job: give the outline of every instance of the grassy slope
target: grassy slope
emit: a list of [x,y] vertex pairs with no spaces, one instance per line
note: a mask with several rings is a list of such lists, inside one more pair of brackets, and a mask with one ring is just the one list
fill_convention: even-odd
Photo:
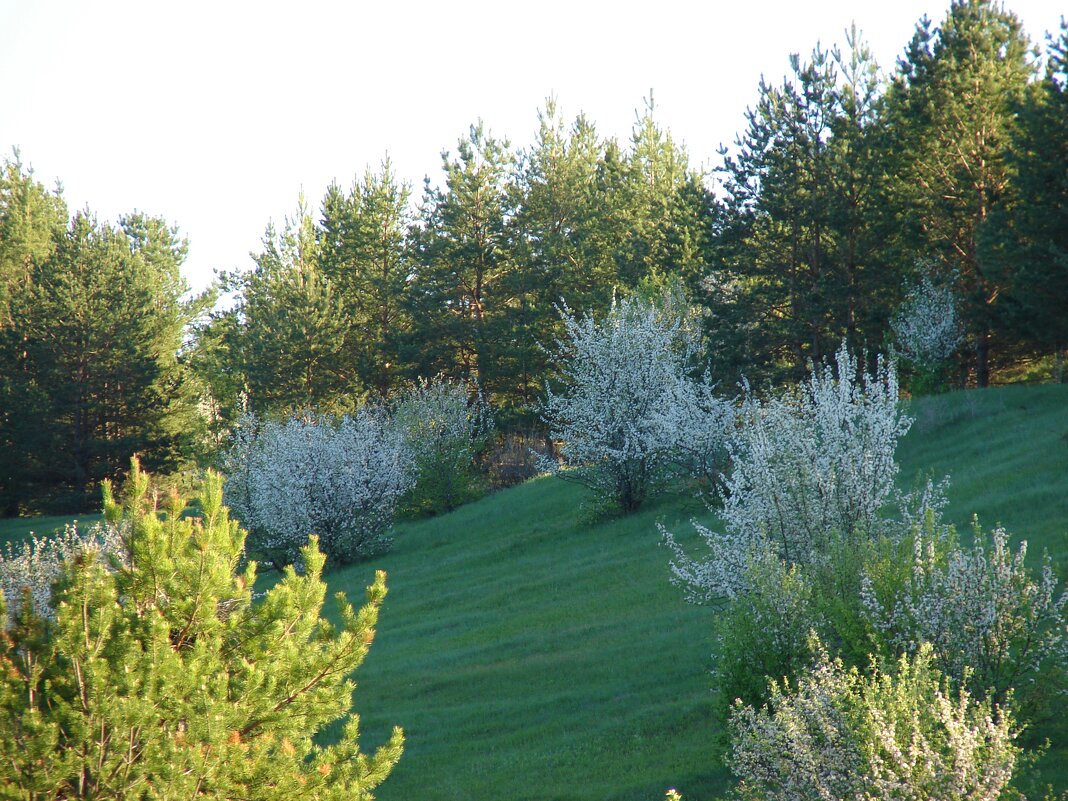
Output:
[[[394,551],[380,559],[331,574],[329,583],[357,598],[377,567],[390,571],[390,596],[382,613],[378,639],[358,676],[356,707],[363,715],[365,749],[383,740],[392,724],[404,726],[408,739],[405,756],[378,794],[380,801],[419,799],[656,799],[671,785],[693,801],[706,801],[724,788],[727,777],[712,758],[709,610],[688,606],[667,580],[667,553],[659,545],[654,523],[661,518],[678,534],[693,541],[687,519],[704,511],[693,500],[676,498],[629,518],[592,524],[581,517],[582,489],[557,480],[542,479],[482,500],[445,517],[401,526]],[[913,484],[921,474],[952,475],[950,518],[965,525],[976,512],[988,528],[1000,520],[1015,536],[1029,538],[1033,555],[1047,549],[1056,557],[1061,577],[1068,575],[1068,386],[1006,387],[922,400],[913,409],[917,421],[900,451],[903,483]],[[1068,789],[1068,727],[1049,732],[1058,746],[1042,761],[1042,779]],[[0,540],[27,530],[26,521],[1,521]],[[63,523],[58,519],[32,526],[39,532]]]
[[[653,525],[661,517],[680,535],[700,506],[677,499],[628,519],[589,524],[578,511],[583,491],[558,480],[540,480],[476,503],[444,518],[403,526],[394,551],[380,560],[333,574],[331,585],[353,592],[368,582],[374,567],[390,570],[391,595],[382,616],[379,637],[359,677],[357,708],[364,711],[365,743],[383,740],[389,725],[404,725],[410,745],[394,775],[378,792],[381,799],[654,799],[673,785],[691,799],[709,799],[724,787],[726,776],[711,758],[709,610],[688,607],[667,581],[666,558]],[[1068,572],[1068,386],[1002,388],[926,399],[913,407],[917,422],[900,451],[903,482],[910,485],[923,474],[952,475],[950,518],[966,526],[975,512],[988,526],[1000,521],[1014,534],[1030,539],[1032,555],[1046,548],[1057,558],[1062,576]],[[1067,788],[1065,733],[1051,732],[1059,746],[1043,760],[1043,779]]]
[[358,678],[357,709],[364,712],[365,743],[382,740],[390,724],[403,725],[409,741],[404,759],[378,794],[380,799],[478,799],[657,798],[672,784],[703,798],[722,787],[723,771],[714,766],[707,728],[710,712],[708,611],[685,605],[667,579],[667,554],[659,546],[655,523],[661,515],[678,528],[702,507],[677,500],[629,518],[592,525],[581,521],[582,489],[557,479],[542,479],[494,496],[443,518],[403,527],[393,552],[375,563],[336,573],[330,584],[355,591],[377,566],[390,571],[390,595],[381,619],[379,636]]

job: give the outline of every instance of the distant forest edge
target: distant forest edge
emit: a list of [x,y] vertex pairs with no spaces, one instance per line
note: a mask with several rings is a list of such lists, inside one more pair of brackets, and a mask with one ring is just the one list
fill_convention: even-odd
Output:
[[135,213],[110,224],[83,210],[71,216],[59,191],[46,190],[15,152],[0,176],[0,515],[83,510],[96,502],[100,479],[121,472],[133,452],[155,473],[208,464],[244,409],[268,417],[304,407],[340,414],[435,374],[479,384],[501,430],[537,433],[535,405],[555,375],[550,346],[563,330],[561,309],[604,314],[616,297],[667,290],[685,295],[702,324],[706,367],[729,395],[743,375],[755,386],[797,379],[810,361],[827,360],[844,338],[857,353],[893,348],[892,320],[918,286],[950,292],[963,325],[964,342],[942,384],[987,386],[992,376],[1044,358],[1055,378],[1064,378],[1068,324],[1068,23],[1038,46],[1027,38],[1020,19],[994,2],[954,2],[938,26],[922,19],[894,69],[882,72],[856,29],[837,47],[790,58],[790,74],[781,85],[761,82],[744,130],[710,175],[691,166],[685,147],[657,122],[651,100],[637,118],[629,142],[602,137],[586,116],[564,120],[552,100],[540,111],[534,144],[517,150],[477,122],[443,158],[443,181],[416,194],[386,161],[347,188],[333,184],[315,212],[303,198],[281,228],[268,227],[251,270],[221,275],[209,292],[192,298],[180,272],[188,244],[167,221]]

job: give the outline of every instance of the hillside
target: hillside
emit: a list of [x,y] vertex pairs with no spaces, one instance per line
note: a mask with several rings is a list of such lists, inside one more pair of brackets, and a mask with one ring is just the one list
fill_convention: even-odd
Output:
[[[726,786],[727,774],[714,763],[711,726],[709,609],[690,607],[667,581],[667,551],[658,546],[657,519],[687,537],[690,517],[705,512],[695,500],[679,497],[629,518],[593,523],[583,519],[583,490],[558,479],[539,479],[439,518],[401,526],[394,551],[380,560],[333,574],[331,587],[357,593],[379,567],[390,572],[390,589],[377,640],[358,679],[357,710],[362,712],[366,743],[381,741],[392,724],[403,725],[409,738],[405,757],[379,793],[379,799],[656,799],[671,785],[695,801],[709,799]],[[975,512],[988,527],[999,521],[1017,538],[1027,537],[1034,559],[1046,548],[1056,557],[1062,578],[1068,571],[1068,386],[1006,387],[923,399],[912,410],[917,420],[900,451],[902,481],[909,485],[924,475],[952,475],[950,518],[966,527]],[[1049,732],[1057,747],[1041,761],[1042,779],[1068,789],[1067,733]]]
[[[543,478],[494,495],[439,518],[400,525],[394,550],[384,557],[330,574],[330,586],[357,599],[377,568],[389,570],[390,593],[381,616],[378,638],[357,678],[356,708],[363,716],[364,748],[383,741],[393,724],[405,727],[406,755],[378,793],[380,801],[419,799],[568,799],[652,801],[674,786],[690,801],[710,801],[727,786],[728,774],[715,763],[710,670],[710,609],[689,606],[668,580],[667,551],[660,546],[655,522],[663,521],[684,541],[694,545],[690,517],[710,518],[698,500],[685,496],[668,499],[633,516],[594,522],[584,508],[585,490],[560,480]],[[975,512],[987,528],[1000,521],[1017,539],[1028,538],[1033,561],[1046,549],[1055,557],[1062,580],[1068,573],[1068,385],[989,389],[923,399],[912,406],[916,421],[900,450],[902,484],[912,485],[926,476],[952,475],[949,518],[966,528]],[[1040,763],[1041,779],[1068,790],[1068,727],[1041,732],[1057,745]],[[22,538],[31,526],[27,520],[0,523],[0,540]],[[63,518],[34,520],[38,532],[62,525]]]

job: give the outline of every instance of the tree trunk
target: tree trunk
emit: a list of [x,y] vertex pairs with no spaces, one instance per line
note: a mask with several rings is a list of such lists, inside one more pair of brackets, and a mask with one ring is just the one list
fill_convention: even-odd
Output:
[[990,335],[988,332],[983,332],[978,336],[976,344],[976,379],[978,387],[983,388],[989,386],[989,369]]

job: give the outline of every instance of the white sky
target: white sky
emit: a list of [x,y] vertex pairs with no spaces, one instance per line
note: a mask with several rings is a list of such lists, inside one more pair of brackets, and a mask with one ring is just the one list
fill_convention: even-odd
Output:
[[[755,0],[726,4],[669,0],[638,4],[576,0],[425,2],[205,2],[0,0],[0,150],[16,146],[46,186],[60,178],[70,209],[88,207],[110,221],[134,208],[166,218],[191,240],[185,274],[195,288],[206,286],[214,268],[246,267],[269,219],[279,221],[293,210],[302,188],[314,209],[332,178],[347,188],[369,163],[375,168],[388,151],[398,173],[420,193],[424,174],[439,181],[440,157],[481,116],[494,134],[523,147],[534,139],[537,109],[554,94],[567,120],[584,110],[602,133],[625,139],[643,98],[653,89],[660,123],[687,145],[693,164],[713,166],[719,144],[731,142],[744,125],[744,110],[755,101],[759,76],[781,77],[790,52],[810,53],[816,42],[844,44],[844,29],[855,20],[885,70],[891,69],[924,12],[938,23],[949,6],[919,0],[814,2]],[[1057,0],[1011,0],[1033,41],[1041,41],[1066,10]]]

